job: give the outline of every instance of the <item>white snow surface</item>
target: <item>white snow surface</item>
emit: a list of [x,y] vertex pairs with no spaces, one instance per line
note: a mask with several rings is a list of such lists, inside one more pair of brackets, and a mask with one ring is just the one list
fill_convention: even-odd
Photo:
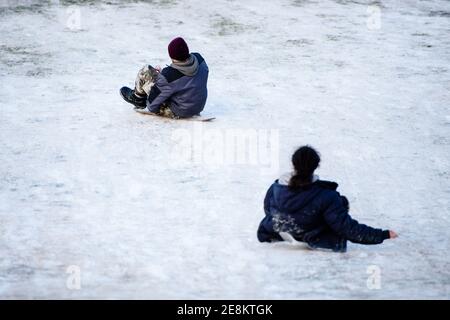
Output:
[[[450,2],[444,0],[422,1],[347,1],[343,0],[211,1],[61,1],[1,1],[0,10],[0,298],[213,299],[321,299],[450,298],[450,160]],[[338,181],[340,192],[350,199],[352,216],[365,224],[397,231],[401,237],[376,246],[350,244],[346,254],[312,251],[288,243],[260,244],[255,236],[258,224],[264,215],[262,205],[266,189],[282,173],[290,170],[290,155],[301,144],[311,144],[323,154],[319,175],[324,179]],[[144,64],[168,65],[167,43],[176,36],[184,36],[192,51],[201,52],[210,67],[209,96],[204,115],[217,117],[216,121],[200,125],[138,115],[117,93],[121,85],[133,86],[136,71]],[[262,162],[242,164],[231,163],[211,165],[202,160],[177,163],[174,151],[177,134],[187,134],[203,129],[202,142],[207,154],[224,148],[205,132],[212,129],[219,136],[232,129],[272,129],[279,133],[279,145],[272,150],[280,164],[270,173],[261,171]],[[73,265],[80,270],[80,287],[71,285]],[[370,286],[373,269],[379,271],[380,290]]]

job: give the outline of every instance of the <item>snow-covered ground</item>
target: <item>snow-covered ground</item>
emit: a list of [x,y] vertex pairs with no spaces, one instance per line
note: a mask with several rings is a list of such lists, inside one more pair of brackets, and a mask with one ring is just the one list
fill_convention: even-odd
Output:
[[[450,1],[415,1],[280,0],[276,1],[171,1],[64,1],[0,0],[0,298],[333,298],[450,298],[450,69]],[[347,254],[308,251],[288,244],[259,244],[255,232],[263,215],[262,200],[269,185],[281,173],[290,169],[289,157],[297,146],[309,143],[322,153],[321,178],[339,181],[341,192],[351,200],[351,214],[369,225],[397,230],[401,237],[378,246],[349,245]],[[136,114],[118,95],[121,85],[132,85],[138,68],[147,63],[164,66],[168,62],[167,42],[179,35],[204,56],[210,67],[209,98],[204,114],[217,116],[217,121],[204,124],[157,119]],[[257,161],[220,161],[233,153],[222,143],[229,134],[244,132],[266,142],[257,148]]]

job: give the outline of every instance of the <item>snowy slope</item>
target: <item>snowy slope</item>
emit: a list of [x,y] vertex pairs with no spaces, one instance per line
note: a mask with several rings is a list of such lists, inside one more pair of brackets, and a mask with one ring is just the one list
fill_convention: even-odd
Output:
[[[0,10],[0,298],[258,298],[450,298],[450,159],[450,2],[444,0],[420,1],[374,1],[255,1],[170,1],[50,1],[3,1]],[[350,245],[345,255],[307,251],[288,244],[258,244],[255,229],[263,215],[262,202],[266,189],[278,175],[290,169],[289,158],[295,147],[308,142],[322,152],[321,178],[336,180],[350,200],[352,216],[368,224],[398,231],[401,237],[378,246]],[[168,62],[166,43],[178,34],[186,38],[192,51],[202,52],[210,67],[209,100],[204,114],[217,116],[217,121],[199,127],[191,123],[159,120],[137,114],[117,95],[121,85],[132,85],[137,69],[145,63],[164,65]],[[175,152],[186,135],[201,146],[204,156],[222,150],[221,139],[226,133],[246,129],[259,134],[269,129],[275,142],[267,155],[261,147],[257,163],[207,163],[206,158],[180,162]],[[77,290],[67,284],[70,266],[80,267],[81,287]],[[381,289],[370,289],[367,283],[371,266],[380,269]],[[260,170],[269,164],[275,165],[275,170]]]

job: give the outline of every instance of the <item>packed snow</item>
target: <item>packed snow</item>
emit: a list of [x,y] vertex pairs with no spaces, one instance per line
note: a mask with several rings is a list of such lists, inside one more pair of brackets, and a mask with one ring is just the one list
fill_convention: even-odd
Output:
[[[417,1],[276,0],[181,1],[64,1],[0,0],[0,298],[213,299],[325,299],[450,298],[450,107],[450,2],[445,0]],[[296,147],[309,143],[321,152],[320,178],[338,181],[341,193],[349,197],[352,217],[375,227],[390,228],[399,233],[399,238],[376,246],[349,245],[348,252],[341,254],[308,250],[290,243],[262,244],[256,240],[256,229],[264,214],[262,204],[266,189],[279,175],[291,169],[290,156]],[[121,85],[132,86],[137,71],[143,64],[168,65],[167,43],[176,36],[184,36],[192,51],[202,53],[210,67],[209,96],[203,116],[216,116],[215,122],[205,123],[159,119],[138,114],[118,96]],[[245,134],[249,137],[248,144],[228,143],[227,137]]]

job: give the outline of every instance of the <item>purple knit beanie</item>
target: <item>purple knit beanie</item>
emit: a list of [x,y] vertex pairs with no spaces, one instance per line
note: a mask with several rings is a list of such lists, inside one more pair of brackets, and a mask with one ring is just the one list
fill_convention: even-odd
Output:
[[189,58],[189,49],[187,44],[183,38],[179,37],[177,37],[170,42],[168,46],[169,57],[175,60],[183,61]]

